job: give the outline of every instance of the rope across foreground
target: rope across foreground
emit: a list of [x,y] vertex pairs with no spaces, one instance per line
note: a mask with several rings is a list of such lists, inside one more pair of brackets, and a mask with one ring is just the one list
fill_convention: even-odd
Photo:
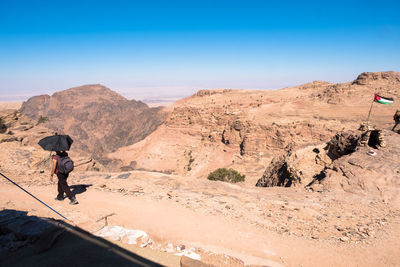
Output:
[[26,193],[28,194],[35,199],[48,208],[66,220],[72,223],[74,222],[70,220],[64,216],[48,205],[26,190],[16,183],[9,178],[4,175],[5,174],[0,173],[0,175],[16,186],[18,187]]

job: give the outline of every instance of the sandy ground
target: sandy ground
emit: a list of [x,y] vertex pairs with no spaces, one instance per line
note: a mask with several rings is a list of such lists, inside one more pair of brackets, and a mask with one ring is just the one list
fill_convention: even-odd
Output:
[[[118,225],[126,228],[144,230],[161,247],[169,243],[191,247],[239,258],[246,264],[254,264],[272,266],[397,266],[400,261],[400,244],[398,240],[400,233],[399,211],[386,204],[379,203],[373,199],[352,194],[335,193],[323,194],[283,188],[256,188],[244,185],[232,185],[224,183],[198,180],[188,181],[187,177],[167,176],[155,173],[133,172],[128,179],[117,179],[111,175],[99,173],[75,173],[70,180],[70,185],[87,185],[86,190],[76,196],[81,204],[74,206],[69,205],[67,200],[60,202],[54,200],[56,193],[56,184],[49,184],[47,175],[31,177],[30,181],[19,180],[25,188],[68,218],[78,226],[91,232],[98,230],[104,222],[95,222],[101,217],[111,213],[116,214],[108,218],[109,225]],[[28,211],[30,215],[49,217],[60,219],[57,215],[10,183],[2,181],[0,185],[0,207]],[[335,225],[342,223],[342,228],[361,227],[365,223],[371,226],[371,235],[363,239],[350,240],[337,238],[331,216],[342,216],[343,219],[336,219]],[[179,266],[179,257],[148,248],[141,249],[132,245],[120,245],[143,256],[168,266]],[[259,215],[269,213],[264,217]]]

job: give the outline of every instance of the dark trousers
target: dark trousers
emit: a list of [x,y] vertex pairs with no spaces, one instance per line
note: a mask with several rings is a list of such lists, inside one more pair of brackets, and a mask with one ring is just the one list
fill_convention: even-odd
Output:
[[71,199],[73,198],[73,194],[70,189],[67,183],[68,174],[57,173],[58,181],[58,198],[63,198],[65,192],[69,199]]
[[393,126],[392,131],[394,131],[396,127],[400,124],[400,122],[397,122],[396,120],[394,127]]

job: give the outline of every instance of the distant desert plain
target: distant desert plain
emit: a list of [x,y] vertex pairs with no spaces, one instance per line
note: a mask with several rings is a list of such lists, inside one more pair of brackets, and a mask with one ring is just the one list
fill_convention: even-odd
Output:
[[[237,90],[227,89],[201,90],[193,95],[170,104],[155,105],[127,99],[101,84],[85,85],[46,95],[35,96],[21,103],[0,103],[0,263],[5,266],[27,266],[37,263],[41,266],[55,266],[60,259],[66,264],[76,266],[159,266],[400,266],[400,128],[393,130],[393,115],[400,107],[400,72],[363,72],[352,81],[337,84],[319,81],[277,90]],[[37,144],[40,139],[56,133],[70,135],[74,142],[69,153],[76,167],[67,180],[78,201],[79,205],[68,205],[68,199],[56,202],[57,184],[50,181],[51,160],[49,151],[45,151]],[[244,181],[235,182],[209,180],[209,174],[219,168],[232,169],[245,176]],[[394,98],[391,106],[372,102],[375,94]],[[20,186],[49,206],[53,211],[23,191]],[[77,262],[73,255],[84,260]]]

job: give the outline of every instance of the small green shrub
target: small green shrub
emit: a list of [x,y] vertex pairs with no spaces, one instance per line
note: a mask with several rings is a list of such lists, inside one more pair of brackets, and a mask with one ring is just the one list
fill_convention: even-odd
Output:
[[189,157],[189,161],[187,166],[187,170],[190,171],[192,170],[192,166],[191,168],[192,163],[196,160],[192,157],[192,151],[189,151],[188,155]]
[[38,124],[44,123],[49,120],[48,117],[45,117],[41,115],[40,116],[38,119],[37,125]]
[[215,180],[233,183],[239,182],[243,182],[245,179],[245,175],[242,175],[238,172],[236,170],[223,168],[220,168],[210,173],[207,178],[210,180]]

